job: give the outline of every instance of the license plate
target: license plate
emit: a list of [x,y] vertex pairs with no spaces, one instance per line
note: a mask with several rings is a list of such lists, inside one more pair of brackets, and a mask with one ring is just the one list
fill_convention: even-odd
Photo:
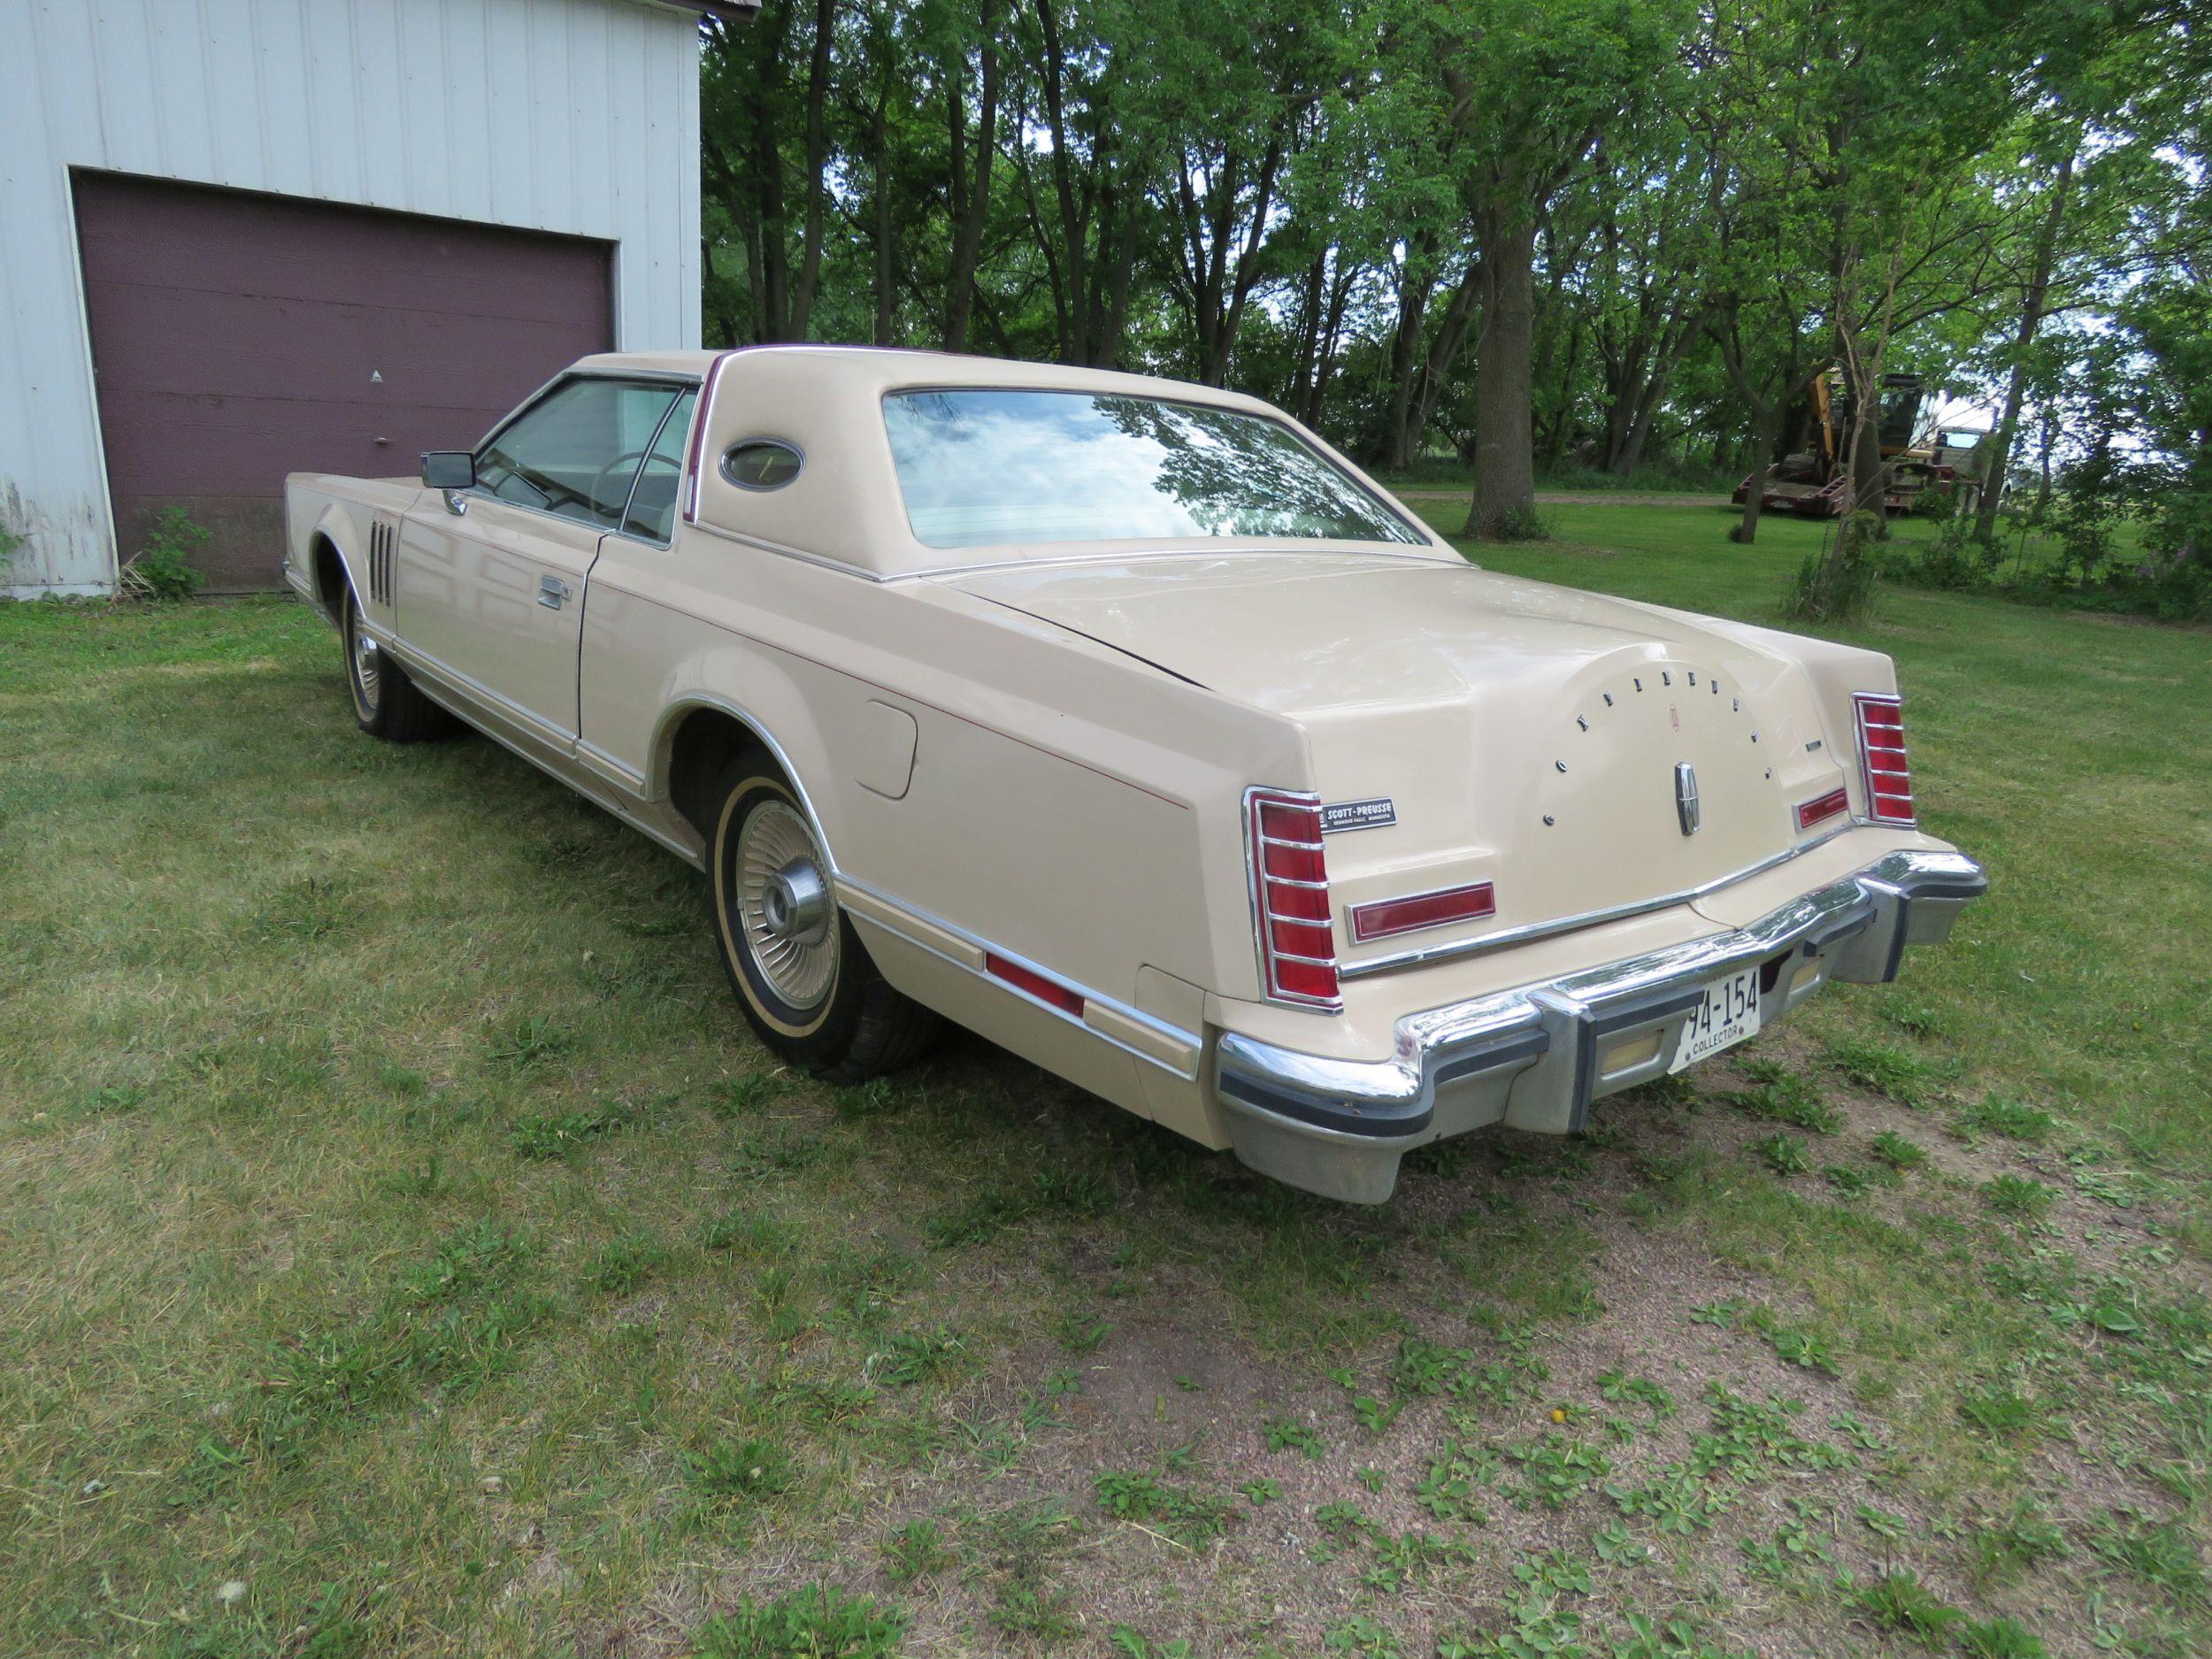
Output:
[[1755,1035],[1761,1027],[1760,972],[1756,966],[1714,980],[1706,985],[1704,1002],[1688,1015],[1671,1072],[1676,1072]]

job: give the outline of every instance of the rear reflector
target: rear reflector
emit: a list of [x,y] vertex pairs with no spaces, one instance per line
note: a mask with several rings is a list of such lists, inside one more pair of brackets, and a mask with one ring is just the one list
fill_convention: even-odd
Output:
[[1909,827],[1917,822],[1902,726],[1901,701],[1895,695],[1860,693],[1854,695],[1869,821],[1878,824]]
[[1333,1010],[1341,1008],[1318,798],[1308,794],[1255,787],[1246,793],[1247,852],[1264,994],[1271,1000]]
[[1084,1014],[1085,1003],[1082,995],[1021,964],[993,953],[986,956],[987,972],[995,978],[1079,1020]]
[[1356,906],[1349,911],[1352,940],[1359,943],[1445,925],[1488,917],[1495,913],[1494,884],[1486,882]]
[[1829,818],[1847,812],[1848,809],[1848,795],[1846,788],[1839,787],[1817,798],[1800,803],[1794,808],[1796,826],[1801,832]]

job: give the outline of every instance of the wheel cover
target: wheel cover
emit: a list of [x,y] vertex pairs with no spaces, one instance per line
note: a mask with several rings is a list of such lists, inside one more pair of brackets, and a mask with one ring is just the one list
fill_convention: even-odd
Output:
[[380,683],[380,656],[377,645],[362,626],[358,609],[349,609],[349,656],[357,693],[365,709],[373,712],[377,709]]
[[826,1000],[836,985],[840,932],[822,855],[806,819],[788,803],[772,799],[752,810],[740,828],[733,860],[736,908],[742,944],[758,974],[779,999],[798,1011],[812,1010]]

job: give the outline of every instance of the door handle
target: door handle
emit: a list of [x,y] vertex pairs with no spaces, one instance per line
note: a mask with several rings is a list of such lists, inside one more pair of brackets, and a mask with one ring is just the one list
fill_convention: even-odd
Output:
[[537,602],[549,608],[558,610],[572,592],[569,586],[552,575],[541,576]]

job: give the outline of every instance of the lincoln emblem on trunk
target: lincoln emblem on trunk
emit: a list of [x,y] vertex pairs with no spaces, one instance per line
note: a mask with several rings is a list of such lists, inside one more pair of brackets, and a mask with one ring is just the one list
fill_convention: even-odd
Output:
[[1701,813],[1699,792],[1694,767],[1690,763],[1678,763],[1675,771],[1675,787],[1678,817],[1682,833],[1686,836],[1695,834],[1701,827]]

